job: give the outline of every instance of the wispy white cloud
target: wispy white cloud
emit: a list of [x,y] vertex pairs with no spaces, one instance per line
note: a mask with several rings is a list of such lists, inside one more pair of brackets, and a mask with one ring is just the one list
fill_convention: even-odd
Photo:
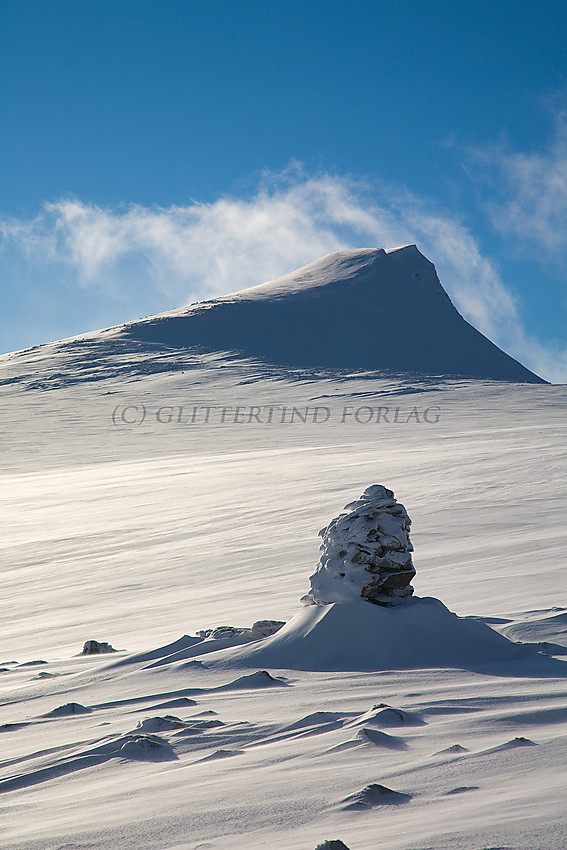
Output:
[[[349,247],[393,247],[414,242],[435,263],[442,282],[460,312],[480,330],[514,356],[552,381],[567,380],[567,352],[552,352],[528,337],[519,319],[514,298],[465,225],[448,212],[410,194],[384,186],[371,185],[343,176],[323,173],[308,175],[295,165],[280,175],[266,174],[254,195],[246,198],[224,197],[212,203],[163,208],[131,205],[109,210],[71,198],[48,204],[31,220],[3,220],[4,243],[42,269],[51,266],[83,287],[100,291],[101,297],[113,297],[132,304],[132,318],[155,310],[155,290],[164,294],[164,309],[258,284],[292,270],[327,253]],[[33,275],[28,275],[28,285],[33,287]],[[53,297],[68,297],[54,290]]]
[[552,140],[544,150],[529,152],[515,150],[506,144],[495,144],[480,148],[470,148],[465,151],[470,173],[476,181],[483,181],[490,186],[490,195],[486,203],[494,228],[503,235],[516,238],[531,253],[546,261],[564,259],[567,252],[567,110],[561,109],[554,114],[555,125]]

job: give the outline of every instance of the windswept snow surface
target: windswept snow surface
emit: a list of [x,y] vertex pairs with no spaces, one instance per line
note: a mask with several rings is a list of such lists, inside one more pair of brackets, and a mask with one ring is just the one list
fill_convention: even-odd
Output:
[[[352,850],[479,850],[493,848],[564,850],[567,746],[565,553],[567,541],[566,387],[398,374],[278,368],[239,355],[153,345],[112,330],[0,358],[3,434],[0,521],[2,525],[2,620],[0,624],[0,845],[7,850],[49,850],[66,846],[129,850],[184,850],[200,847],[311,850],[326,840],[340,839]],[[300,607],[299,600],[318,561],[318,530],[376,480],[391,488],[412,517],[416,601],[404,607],[406,621],[390,621],[399,611],[365,604]],[[274,635],[254,641],[250,625],[264,619],[287,621]],[[114,654],[81,655],[85,641],[95,638],[118,649]],[[205,637],[198,631],[234,625]]]

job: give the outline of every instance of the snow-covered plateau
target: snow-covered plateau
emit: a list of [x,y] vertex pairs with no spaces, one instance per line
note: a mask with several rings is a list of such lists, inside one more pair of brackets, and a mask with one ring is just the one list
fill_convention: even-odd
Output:
[[[567,844],[567,581],[567,387],[547,384],[491,344],[457,314],[426,259],[412,247],[398,251],[341,252],[272,283],[170,314],[0,357],[2,420],[0,689],[0,846],[5,850],[189,850],[194,848],[308,850],[338,838],[351,850],[563,850]],[[358,593],[328,597],[329,579],[312,581],[316,604],[302,604],[310,578],[342,557],[332,534],[317,536],[377,482],[391,490],[410,518],[414,593],[395,605],[372,604]]]

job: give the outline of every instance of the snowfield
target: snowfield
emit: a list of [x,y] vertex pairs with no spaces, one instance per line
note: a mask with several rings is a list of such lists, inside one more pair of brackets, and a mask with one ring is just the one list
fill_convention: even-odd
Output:
[[[459,377],[275,365],[237,352],[138,339],[130,331],[114,329],[0,358],[3,429],[1,508],[3,617],[0,626],[0,845],[7,850],[245,848],[312,850],[326,839],[340,838],[350,850],[541,850],[562,850],[566,846],[567,670],[567,450],[566,387]],[[362,600],[346,604],[301,606],[318,559],[318,531],[374,482],[391,488],[411,516],[415,597],[402,608],[380,608]],[[285,621],[286,626],[257,641],[248,629],[258,620]],[[118,652],[82,655],[86,640],[108,641]]]

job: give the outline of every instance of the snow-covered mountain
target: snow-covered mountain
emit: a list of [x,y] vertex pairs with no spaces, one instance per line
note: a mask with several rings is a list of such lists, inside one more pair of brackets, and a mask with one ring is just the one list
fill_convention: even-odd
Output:
[[308,367],[374,371],[387,370],[435,375],[452,375],[522,382],[543,382],[540,378],[501,350],[467,322],[456,310],[439,281],[434,265],[421,254],[414,244],[397,249],[351,250],[331,254],[285,276],[256,287],[133,323],[125,327],[125,333],[133,339],[156,342],[179,347],[201,345],[213,350],[237,350],[272,363],[301,368]]
[[[29,850],[89,846],[101,850],[310,849],[339,837],[350,850],[467,850],[494,847],[564,850],[567,740],[565,552],[567,548],[567,387],[539,382],[459,318],[427,261],[412,248],[335,255],[273,283],[171,314],[0,357],[1,451],[0,788],[2,849]],[[411,518],[414,603],[382,608],[363,600],[301,607],[300,601],[319,560],[317,532],[375,481],[392,488]],[[488,352],[485,363],[512,370],[504,380],[447,377],[451,352],[440,349],[442,376],[423,377],[431,323],[438,322]],[[360,369],[330,356],[379,348],[388,333],[399,354],[390,372],[378,357]],[[371,294],[367,336],[357,335],[352,292]],[[314,370],[307,367],[311,328],[328,343]],[[420,358],[401,362],[404,345],[419,353],[404,317],[413,311]],[[117,653],[82,655],[83,644],[93,640],[113,645]],[[254,358],[238,352],[248,335],[258,343]],[[302,368],[290,368],[284,356],[297,346]],[[269,619],[287,624],[271,634]],[[374,275],[382,264],[391,277]]]

